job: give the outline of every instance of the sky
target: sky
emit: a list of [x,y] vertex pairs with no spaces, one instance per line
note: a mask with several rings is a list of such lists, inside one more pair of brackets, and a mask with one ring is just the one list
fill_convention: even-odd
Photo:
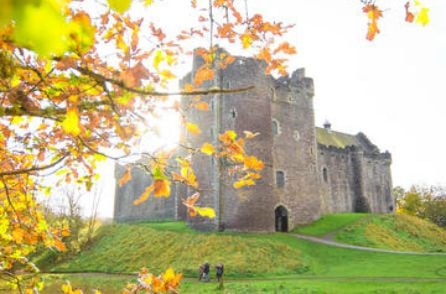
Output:
[[[383,151],[388,150],[393,155],[392,172],[394,186],[409,188],[412,184],[446,185],[446,152],[446,137],[445,133],[446,121],[446,0],[428,0],[422,1],[430,10],[431,23],[424,27],[404,22],[404,0],[377,0],[376,4],[383,10],[383,18],[378,22],[381,32],[372,43],[365,40],[368,18],[362,13],[360,0],[338,0],[334,1],[320,0],[250,0],[249,13],[261,12],[267,20],[274,20],[296,24],[286,38],[289,42],[297,47],[298,53],[290,59],[290,70],[305,67],[307,76],[314,79],[315,87],[314,106],[317,126],[321,126],[325,120],[331,121],[332,129],[353,134],[363,132]],[[157,11],[152,20],[168,20],[167,31],[178,26],[175,20],[181,20],[183,24],[188,21],[187,8],[189,1],[165,0],[156,2],[149,8]],[[101,216],[112,216],[111,196],[115,184],[110,179],[113,175],[113,169],[107,166],[102,177],[105,181],[107,197],[102,197]]]

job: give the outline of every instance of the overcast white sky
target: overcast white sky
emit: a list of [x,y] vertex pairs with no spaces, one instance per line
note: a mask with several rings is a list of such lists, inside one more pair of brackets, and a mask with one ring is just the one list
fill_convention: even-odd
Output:
[[[290,70],[305,66],[307,76],[314,78],[316,94],[314,98],[316,124],[320,126],[326,120],[330,120],[333,129],[353,134],[364,132],[382,151],[389,150],[393,156],[392,172],[394,185],[401,185],[407,188],[414,184],[446,184],[446,138],[445,134],[446,120],[446,0],[427,0],[423,1],[430,9],[431,23],[425,27],[404,22],[404,0],[375,1],[384,11],[384,16],[379,23],[381,32],[372,43],[365,39],[367,18],[361,11],[360,0],[254,0],[250,0],[250,13],[260,12],[268,19],[297,24],[286,39],[297,47],[299,53],[291,59]],[[156,3],[149,8],[159,11],[153,20],[168,20],[171,28],[178,27],[178,21],[187,22],[185,12],[190,1],[169,0]],[[112,216],[112,193],[115,184],[107,181],[105,191],[110,191],[103,199],[101,215]],[[102,178],[113,177],[111,169],[107,169]]]

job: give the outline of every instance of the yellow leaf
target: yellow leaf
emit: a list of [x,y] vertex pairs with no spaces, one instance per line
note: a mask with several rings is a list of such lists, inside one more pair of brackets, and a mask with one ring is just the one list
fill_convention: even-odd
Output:
[[430,21],[429,14],[429,8],[421,8],[420,12],[417,15],[416,19],[416,23],[421,24],[423,26],[427,25]]
[[246,49],[250,47],[252,43],[252,39],[250,34],[244,33],[246,34],[244,34],[240,36],[242,43],[244,49]]
[[172,79],[174,79],[176,77],[171,71],[167,70],[164,70],[160,72],[161,77],[165,80]]
[[24,118],[20,116],[14,116],[11,121],[11,124],[16,125],[22,123],[24,120]]
[[159,66],[160,63],[164,60],[164,56],[162,51],[160,50],[156,50],[155,55],[153,59],[153,65],[156,70],[158,70]]
[[188,122],[186,124],[187,131],[192,134],[194,135],[198,135],[201,134],[201,131],[199,127],[195,124]]
[[108,0],[110,7],[120,13],[124,13],[127,9],[128,10],[131,4],[131,0]]
[[194,207],[196,211],[200,216],[205,217],[211,218],[215,218],[216,214],[214,210],[212,208],[206,207]]
[[62,126],[65,132],[74,136],[75,136],[79,135],[81,131],[80,128],[80,124],[79,119],[78,112],[76,107],[68,107],[67,110],[67,114],[65,119],[62,124]]
[[204,143],[201,148],[200,151],[205,154],[210,155],[214,154],[215,152],[213,145],[209,143]]
[[144,4],[146,5],[144,6],[148,6],[152,4],[153,0],[145,0]]
[[254,180],[250,179],[244,179],[240,180],[234,183],[233,186],[234,188],[238,189],[245,186],[250,186],[255,185],[255,184]]
[[142,203],[147,200],[151,193],[154,189],[154,185],[149,185],[145,190],[140,196],[139,198],[133,201],[134,206],[135,205],[138,205]]

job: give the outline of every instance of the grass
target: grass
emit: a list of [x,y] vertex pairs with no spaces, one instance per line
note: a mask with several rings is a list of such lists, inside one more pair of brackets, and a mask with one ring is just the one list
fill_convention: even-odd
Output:
[[342,213],[338,214],[332,214],[323,216],[315,222],[307,226],[295,228],[294,232],[313,236],[323,236],[334,231],[338,230],[359,220],[369,215],[364,213]]
[[258,238],[243,234],[198,233],[193,231],[180,222],[171,222],[167,223],[155,223],[119,224],[104,226],[98,233],[98,237],[94,245],[82,252],[73,259],[53,267],[48,270],[60,272],[108,272],[129,273],[136,272],[145,265],[157,273],[171,267],[189,276],[195,276],[200,264],[207,261],[213,264],[224,261],[226,270],[232,275],[254,276],[264,273],[273,273],[277,275],[302,272],[308,269],[299,249],[270,238]]
[[[217,289],[217,283],[213,282],[207,283],[200,283],[194,280],[188,279],[183,280],[180,286],[180,293],[282,293],[395,293],[444,293],[444,281],[438,280],[379,279],[323,278],[302,278],[290,277],[288,278],[279,278],[267,280],[245,279],[236,280],[234,279],[227,280],[223,291]],[[79,275],[66,274],[62,275],[47,275],[43,293],[59,293],[62,284],[68,279],[74,288],[80,288],[86,293],[92,293],[93,289],[100,289],[102,293],[120,293],[128,282],[135,282],[134,278],[126,276],[106,275],[102,274],[90,275]]]
[[[182,222],[165,222],[109,225],[102,227],[93,246],[70,261],[51,267],[55,271],[86,272],[92,271],[115,272],[134,272],[144,265],[157,274],[169,266],[187,275],[180,288],[181,293],[444,293],[444,286],[446,282],[446,256],[435,256],[405,255],[362,251],[333,247],[297,239],[291,235],[281,233],[267,234],[217,233],[205,233],[193,231]],[[74,287],[81,285],[87,294],[94,288],[99,288],[105,293],[119,293],[128,282],[134,282],[135,276],[127,276],[79,273],[79,274],[49,275],[44,293],[56,293],[65,279],[69,279]],[[224,291],[217,291],[217,283],[198,283],[195,279],[198,264],[207,260],[213,265],[217,262],[225,262],[226,282]],[[336,225],[332,226],[336,231],[343,224],[355,222],[352,218],[344,215],[337,218]],[[406,219],[398,219],[398,228],[402,229],[408,227],[418,233]],[[353,224],[368,223],[368,218],[358,216],[359,220]],[[381,218],[381,216],[374,216],[369,219]],[[215,274],[211,267],[211,275]]]
[[340,242],[369,247],[379,248],[403,251],[428,252],[446,252],[446,231],[434,224],[416,217],[405,215],[400,215],[374,215],[369,218],[365,218],[343,229],[336,234],[335,239]]

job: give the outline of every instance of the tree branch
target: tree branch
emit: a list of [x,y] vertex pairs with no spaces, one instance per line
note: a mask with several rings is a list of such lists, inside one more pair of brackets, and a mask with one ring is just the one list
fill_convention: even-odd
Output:
[[78,66],[78,67],[73,68],[83,74],[87,75],[93,78],[99,82],[108,82],[113,84],[127,91],[138,94],[148,96],[171,96],[176,95],[185,96],[204,95],[215,94],[236,93],[243,92],[251,90],[255,88],[253,85],[234,89],[225,89],[214,87],[207,89],[191,91],[166,92],[152,91],[142,90],[144,89],[133,88],[126,86],[123,81],[121,81],[103,76],[92,71],[88,69],[84,68]]
[[50,164],[41,166],[36,166],[26,169],[21,169],[17,170],[7,171],[0,172],[0,177],[5,176],[23,174],[30,173],[47,169],[55,166],[59,163],[63,161],[68,155],[67,153],[60,158],[54,162]]

